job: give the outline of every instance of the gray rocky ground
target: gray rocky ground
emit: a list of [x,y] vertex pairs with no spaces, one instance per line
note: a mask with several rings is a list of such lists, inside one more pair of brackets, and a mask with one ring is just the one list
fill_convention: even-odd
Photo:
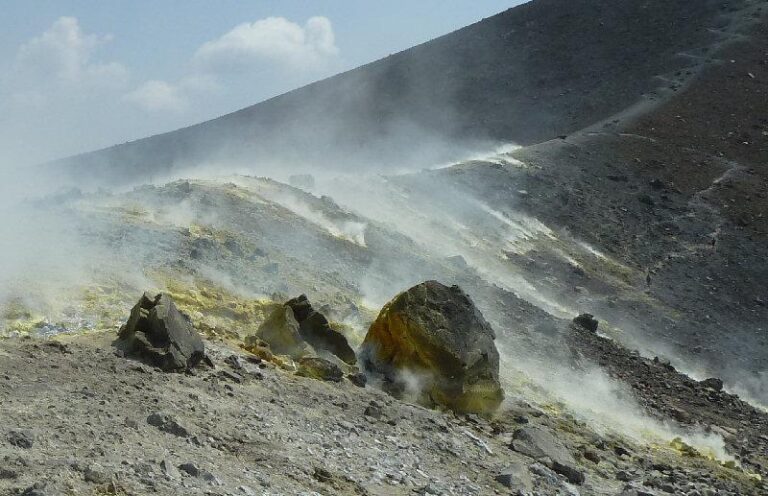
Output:
[[[0,482],[3,494],[52,495],[77,494],[208,494],[213,495],[292,494],[523,494],[760,494],[762,486],[741,471],[701,457],[685,456],[670,447],[637,444],[616,434],[596,434],[585,424],[565,414],[529,405],[509,391],[509,403],[491,419],[442,412],[399,401],[372,387],[362,389],[347,381],[333,384],[300,377],[220,343],[208,343],[215,369],[198,369],[192,374],[171,374],[115,355],[111,334],[96,334],[57,340],[20,339],[1,343],[0,386],[3,435],[0,452],[3,461]],[[554,471],[545,456],[557,461]]]

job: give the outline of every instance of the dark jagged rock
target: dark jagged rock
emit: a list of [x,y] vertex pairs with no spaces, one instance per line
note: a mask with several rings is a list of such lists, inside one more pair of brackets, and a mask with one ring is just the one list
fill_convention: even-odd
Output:
[[355,364],[357,360],[354,352],[343,335],[331,328],[328,321],[324,315],[314,310],[311,304],[304,294],[285,303],[293,312],[293,316],[299,324],[299,332],[302,338],[316,350],[326,350],[348,364]]
[[29,449],[33,447],[34,441],[34,435],[30,431],[17,429],[16,430],[12,430],[8,433],[7,438],[8,442],[12,445],[20,448]]
[[356,386],[363,388],[365,388],[367,383],[367,376],[363,373],[357,372],[359,373],[352,373],[347,375],[347,379],[351,382]]
[[404,376],[414,376],[419,378],[422,400],[461,411],[474,412],[488,412],[496,408],[503,399],[503,392],[499,383],[499,355],[494,343],[495,333],[467,295],[457,286],[449,287],[435,281],[428,281],[399,294],[383,308],[368,332],[363,345],[367,368],[384,375],[386,379],[396,384],[405,382]]
[[297,374],[301,376],[332,382],[340,382],[343,378],[343,373],[340,367],[328,360],[317,357],[305,357],[300,360]]
[[549,432],[537,427],[524,427],[519,429],[514,433],[511,448],[520,453],[543,462],[556,472],[566,477],[571,483],[582,484],[585,480],[584,473],[577,468],[576,461],[568,450]]
[[533,482],[528,469],[524,464],[518,463],[509,465],[504,471],[494,477],[494,480],[503,486],[519,493],[527,493],[533,490]]
[[187,437],[190,435],[188,430],[177,422],[178,421],[172,416],[166,413],[160,412],[156,412],[148,416],[147,423],[157,428],[161,431],[180,437]]
[[204,343],[185,316],[177,309],[171,297],[163,293],[153,297],[145,293],[133,308],[127,322],[119,331],[119,346],[129,353],[137,355],[166,371],[174,371],[187,370],[197,365],[205,356]]
[[588,313],[581,314],[573,319],[573,323],[586,329],[593,332],[597,332],[599,321],[595,319],[593,315]]
[[723,390],[723,381],[718,378],[709,378],[699,382],[703,387],[712,389],[718,392]]

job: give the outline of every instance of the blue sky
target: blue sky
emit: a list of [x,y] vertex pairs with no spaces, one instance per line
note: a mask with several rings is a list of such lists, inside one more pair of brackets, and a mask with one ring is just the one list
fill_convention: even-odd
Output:
[[8,0],[3,3],[0,24],[0,161],[32,163],[162,132],[227,113],[310,82],[408,48],[522,3],[518,0],[429,0],[389,2],[325,0],[284,1],[122,0]]

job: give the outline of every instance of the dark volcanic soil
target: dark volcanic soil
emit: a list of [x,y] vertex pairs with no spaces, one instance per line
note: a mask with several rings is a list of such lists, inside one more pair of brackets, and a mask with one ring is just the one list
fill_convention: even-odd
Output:
[[468,145],[484,140],[533,144],[577,131],[622,111],[646,95],[671,86],[676,90],[716,56],[706,48],[730,36],[730,30],[741,9],[762,3],[756,0],[654,0],[539,0],[509,10],[445,36],[381,60],[228,115],[192,127],[68,159],[55,165],[75,168],[80,179],[135,182],[140,175],[168,171],[170,167],[189,166],[216,160],[251,164],[263,160],[347,171],[422,166],[458,157]]

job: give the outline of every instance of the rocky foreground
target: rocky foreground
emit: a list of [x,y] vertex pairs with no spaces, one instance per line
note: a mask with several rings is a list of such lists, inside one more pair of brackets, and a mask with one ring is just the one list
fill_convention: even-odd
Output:
[[[26,338],[0,341],[0,413],[4,419],[0,484],[3,493],[36,496],[74,494],[201,494],[212,495],[299,494],[421,495],[484,494],[726,495],[765,494],[764,472],[767,415],[720,391],[717,381],[696,382],[677,374],[654,379],[638,370],[674,372],[671,367],[640,358],[596,334],[588,315],[578,318],[569,332],[581,353],[594,353],[614,376],[627,378],[646,400],[647,411],[664,417],[674,396],[680,411],[694,412],[684,423],[702,426],[716,423],[740,450],[741,462],[715,459],[711,454],[701,453],[679,439],[638,442],[615,432],[598,432],[554,404],[528,404],[516,389],[507,387],[505,403],[483,416],[425,407],[423,396],[408,402],[381,391],[376,372],[366,374],[376,383],[366,385],[362,374],[307,374],[304,358],[293,368],[285,364],[292,358],[270,354],[268,343],[237,344],[223,339],[205,340],[205,359],[199,357],[198,334],[166,295],[140,300],[119,335],[104,332],[47,339]],[[457,308],[447,314],[446,300],[432,306],[432,316],[406,295],[419,320],[407,325],[427,327],[436,320],[449,329],[471,310],[486,325],[476,310]],[[314,348],[305,342],[299,355],[320,354],[314,360],[340,370],[344,365],[315,341]],[[390,319],[401,306],[396,298],[381,314]],[[274,321],[269,318],[256,335],[275,334]],[[432,289],[426,290],[460,299],[461,291]],[[297,322],[295,340],[303,340],[293,309],[285,320]],[[446,350],[451,339],[434,342],[432,350]],[[284,307],[300,302],[317,315],[306,300],[290,300]],[[415,356],[426,350],[413,341]],[[687,386],[689,394],[668,393]],[[433,382],[444,393],[446,382]]]
[[[322,177],[291,186],[270,179],[230,174],[225,166],[220,179],[201,179],[181,169],[169,184],[140,186],[131,191],[74,192],[23,205],[56,230],[36,244],[67,253],[64,270],[25,271],[2,313],[0,351],[0,494],[52,495],[87,494],[380,494],[767,495],[768,415],[732,393],[739,390],[766,403],[765,373],[768,362],[766,272],[768,120],[766,2],[759,0],[656,0],[538,0],[379,64],[381,96],[349,91],[340,81],[371,75],[361,70],[220,120],[213,127],[233,123],[223,135],[204,125],[67,161],[78,188],[86,176],[107,184],[143,184],[175,164],[220,158],[221,136],[245,144],[233,161],[297,148],[263,134],[268,146],[251,148],[253,132],[297,110],[314,134],[326,117],[358,123],[385,110],[427,108],[426,128],[531,145],[512,152],[407,175]],[[439,353],[398,317],[412,302],[380,308],[395,292],[431,278],[462,286],[484,317],[463,320],[479,334],[466,336],[447,326]],[[382,144],[420,162],[424,139]],[[425,51],[434,54],[422,77],[391,77],[421,65],[408,62]],[[466,123],[450,130],[433,124],[450,123],[442,108],[458,108]],[[343,133],[356,148],[380,128],[360,125],[360,133]],[[451,98],[430,99],[437,73],[445,84]],[[444,306],[419,314],[435,324],[451,311]],[[136,297],[147,287],[163,291],[166,297],[147,296],[130,312]],[[374,147],[364,152],[397,167],[402,163]],[[327,143],[306,147],[312,162]],[[359,167],[358,156],[339,146],[339,153]],[[444,354],[450,342],[473,348]],[[179,332],[154,334],[172,321]],[[352,95],[341,100],[319,87]],[[176,349],[170,344],[186,336],[192,339]],[[495,334],[498,357],[487,342]],[[344,112],[327,112],[325,101]],[[361,344],[377,344],[361,355]]]

